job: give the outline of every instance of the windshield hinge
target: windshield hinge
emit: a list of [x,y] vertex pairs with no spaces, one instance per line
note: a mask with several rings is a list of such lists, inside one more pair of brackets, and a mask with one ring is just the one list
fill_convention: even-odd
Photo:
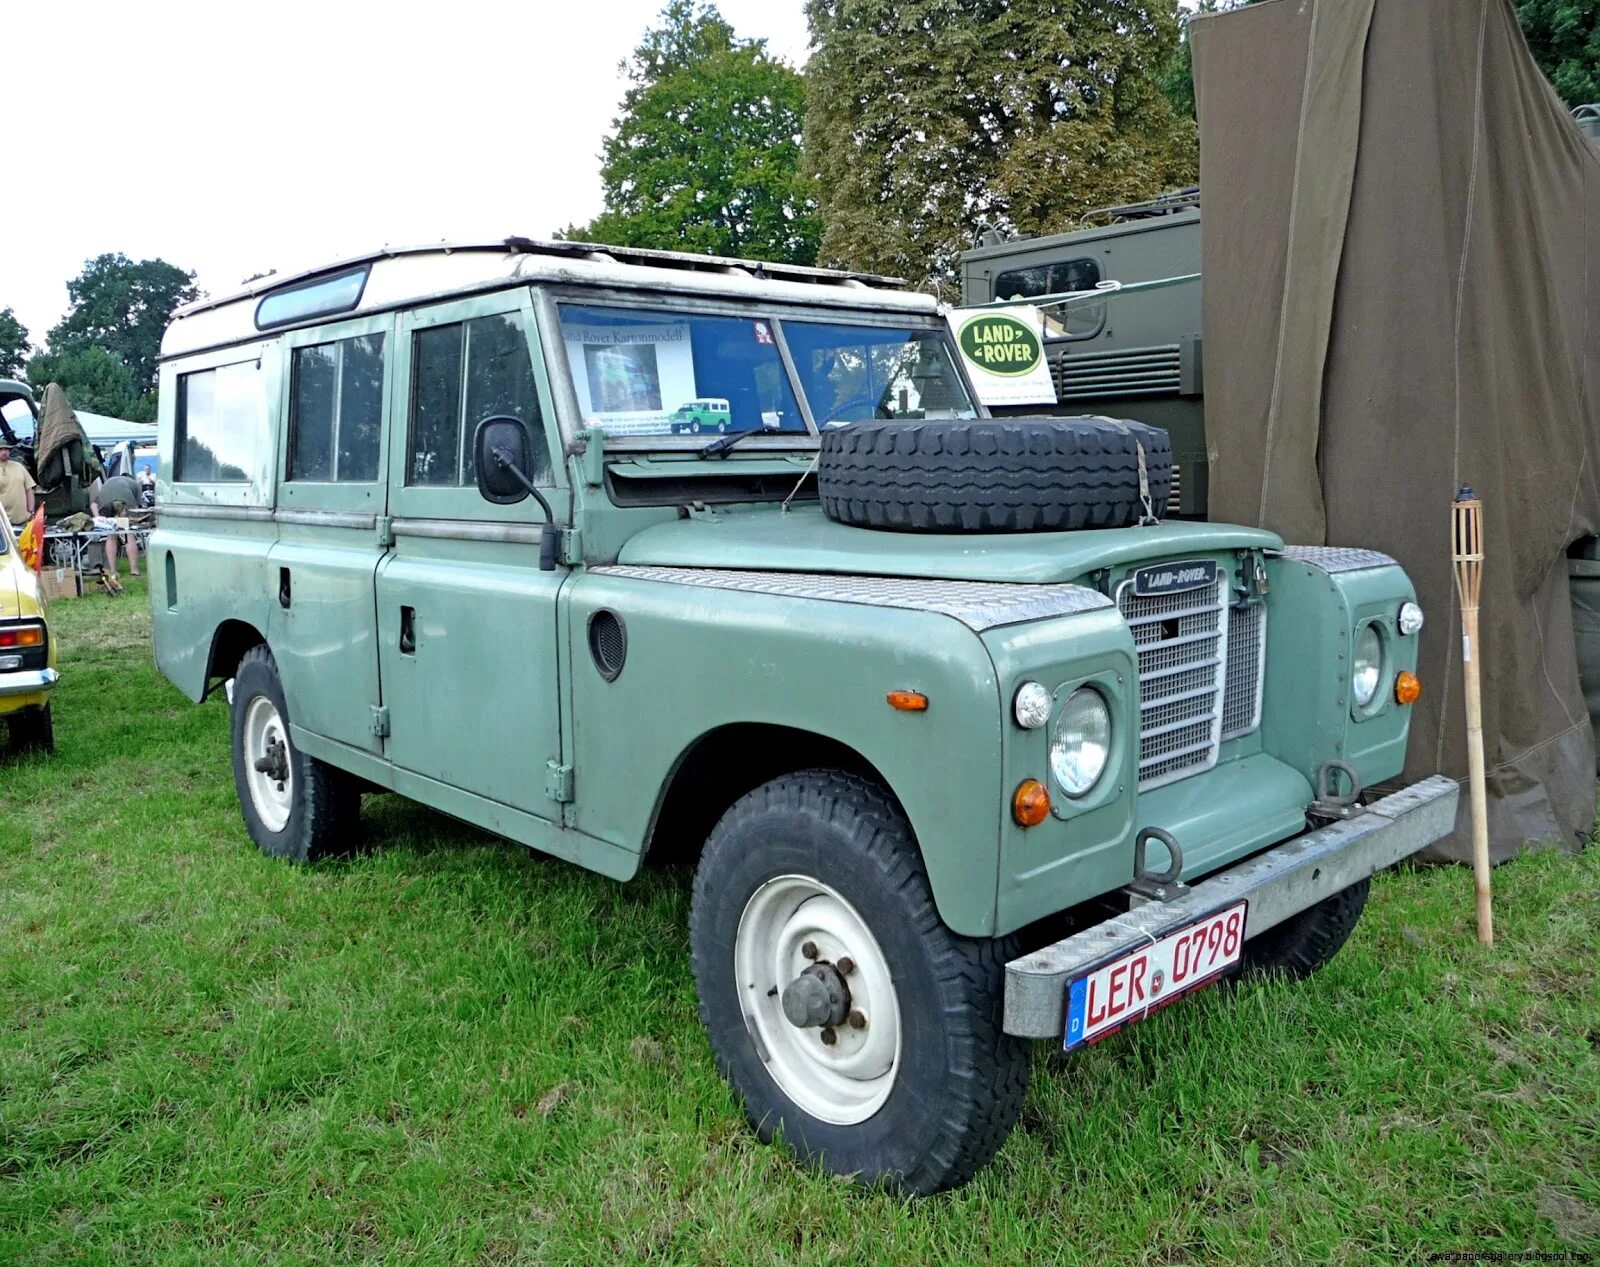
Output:
[[573,801],[575,780],[573,767],[551,759],[547,764],[546,793],[547,798],[556,803],[565,804]]
[[388,706],[374,705],[371,709],[371,716],[369,727],[372,734],[379,738],[387,738],[390,734],[390,718]]

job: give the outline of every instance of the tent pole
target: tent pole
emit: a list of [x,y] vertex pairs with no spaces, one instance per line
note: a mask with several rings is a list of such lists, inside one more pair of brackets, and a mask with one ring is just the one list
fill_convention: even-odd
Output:
[[1452,529],[1454,572],[1462,618],[1464,691],[1478,940],[1485,947],[1493,944],[1490,868],[1488,846],[1485,766],[1482,730],[1481,690],[1478,624],[1483,556],[1481,501],[1476,498],[1470,486],[1464,485],[1452,505]]

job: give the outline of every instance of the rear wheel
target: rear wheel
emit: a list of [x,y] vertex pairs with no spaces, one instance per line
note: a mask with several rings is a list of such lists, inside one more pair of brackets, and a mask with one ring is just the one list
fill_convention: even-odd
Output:
[[1242,955],[1242,974],[1252,976],[1281,975],[1296,979],[1307,977],[1331,961],[1347,941],[1361,917],[1370,891],[1370,877],[1333,895],[1245,943]]
[[689,934],[702,1015],[717,1062],[763,1141],[780,1136],[802,1160],[919,1195],[962,1184],[993,1157],[1016,1120],[1028,1078],[1027,1045],[1002,1031],[1003,966],[1012,949],[1007,941],[959,937],[941,923],[909,824],[889,794],[865,779],[828,770],[785,775],[738,801],[713,831],[697,871]]
[[13,714],[8,720],[9,739],[13,750],[24,752],[53,752],[53,721],[50,704]]
[[264,853],[303,862],[350,847],[359,811],[359,791],[347,774],[296,750],[288,732],[288,712],[275,662],[268,648],[259,644],[244,655],[234,679],[231,693],[233,765],[237,792],[249,835]]

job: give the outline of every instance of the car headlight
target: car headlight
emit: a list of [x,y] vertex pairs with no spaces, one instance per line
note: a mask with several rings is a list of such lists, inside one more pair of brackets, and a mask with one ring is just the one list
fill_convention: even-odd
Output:
[[1415,636],[1424,626],[1424,614],[1422,609],[1417,603],[1408,601],[1401,606],[1397,619],[1397,627],[1402,636]]
[[1357,705],[1364,708],[1370,705],[1376,696],[1382,674],[1383,645],[1376,624],[1368,623],[1359,630],[1356,637],[1352,663],[1352,687]]
[[1110,755],[1111,719],[1109,708],[1099,692],[1089,687],[1080,687],[1070,696],[1061,710],[1050,745],[1049,761],[1053,779],[1068,797],[1080,797],[1091,791],[1104,773]]
[[1044,685],[1036,681],[1027,681],[1019,687],[1014,697],[1014,716],[1017,724],[1024,729],[1036,729],[1048,723],[1053,702],[1050,692]]

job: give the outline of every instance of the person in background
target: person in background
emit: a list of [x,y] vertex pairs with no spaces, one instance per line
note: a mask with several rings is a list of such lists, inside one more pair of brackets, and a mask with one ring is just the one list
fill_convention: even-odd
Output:
[[149,464],[145,464],[140,470],[138,477],[138,483],[140,495],[140,506],[144,508],[154,507],[155,501],[155,477]]
[[[91,500],[91,514],[96,517],[123,518],[131,508],[139,505],[138,487],[134,479],[126,475],[114,475],[102,481]],[[108,572],[114,577],[117,571],[119,537],[127,546],[131,576],[140,577],[137,537],[133,534],[113,531],[104,539]]]
[[10,447],[0,443],[0,503],[8,519],[14,524],[23,524],[33,515],[36,486],[30,474],[21,462],[12,462]]

